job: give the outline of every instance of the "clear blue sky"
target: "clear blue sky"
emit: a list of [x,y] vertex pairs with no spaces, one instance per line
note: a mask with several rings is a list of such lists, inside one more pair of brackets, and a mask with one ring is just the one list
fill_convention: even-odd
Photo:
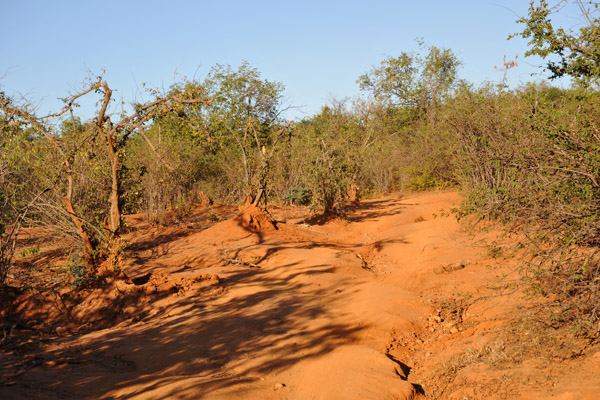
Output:
[[[386,57],[416,49],[415,38],[422,37],[426,44],[452,49],[463,63],[460,73],[461,77],[478,84],[485,80],[499,81],[503,74],[494,70],[494,65],[500,65],[505,54],[511,59],[519,53],[519,67],[509,73],[509,84],[513,86],[535,79],[530,76],[542,62],[521,58],[526,49],[524,40],[506,40],[509,34],[519,31],[515,14],[525,15],[529,0],[490,1],[410,0],[332,1],[322,0],[236,1],[72,0],[0,0],[0,86],[9,95],[25,95],[37,105],[40,113],[61,108],[58,99],[79,87],[90,69],[96,75],[105,68],[108,83],[125,102],[142,99],[138,87],[143,82],[166,88],[177,79],[177,74],[200,79],[217,63],[238,66],[243,59],[259,70],[264,78],[284,83],[289,104],[303,107],[288,114],[291,119],[312,115],[331,99],[358,96],[357,78]],[[565,13],[572,25],[577,24],[577,12]],[[91,112],[90,105],[83,105],[82,113]]]

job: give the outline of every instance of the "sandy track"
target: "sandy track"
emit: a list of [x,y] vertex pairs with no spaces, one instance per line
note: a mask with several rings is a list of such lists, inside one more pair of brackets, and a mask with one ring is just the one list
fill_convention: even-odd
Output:
[[347,220],[333,220],[324,224],[280,223],[278,229],[253,232],[233,218],[201,231],[187,232],[170,231],[161,236],[133,235],[125,271],[130,277],[149,273],[168,282],[195,282],[196,277],[219,275],[218,285],[184,285],[139,306],[134,317],[108,329],[54,340],[37,352],[38,364],[19,376],[10,386],[0,387],[1,398],[216,399],[413,399],[422,397],[423,388],[413,382],[407,360],[393,356],[388,350],[393,339],[417,332],[433,310],[422,296],[424,288],[435,291],[452,284],[453,277],[433,274],[434,268],[478,257],[481,249],[453,218],[442,218],[440,210],[447,210],[459,201],[457,193],[433,193],[406,198],[398,197],[367,201],[349,214]]
[[[420,214],[429,221],[433,212],[450,206],[458,198],[454,193],[428,197],[428,204],[406,202],[397,198],[368,202],[350,215],[349,221],[333,221],[323,225],[280,224],[277,231],[251,232],[234,220],[225,221],[203,231],[184,235],[173,232],[171,237],[160,237],[145,255],[132,254],[126,271],[131,277],[150,272],[167,275],[170,279],[191,278],[200,274],[217,274],[226,292],[214,297],[192,290],[156,301],[140,311],[139,317],[110,328],[85,335],[66,338],[44,349],[43,359],[64,360],[55,368],[31,369],[13,389],[15,396],[47,398],[86,397],[153,399],[157,398],[254,399],[400,399],[416,397],[416,389],[407,379],[407,367],[383,354],[392,330],[410,330],[413,322],[427,313],[428,309],[410,289],[418,280],[419,268],[412,263],[424,250],[422,241],[411,242],[408,238],[429,232],[427,222],[413,222]],[[456,226],[448,220],[441,233],[438,223],[435,231],[445,239]],[[234,264],[223,266],[224,257],[254,265]],[[134,244],[148,238],[132,237]]]

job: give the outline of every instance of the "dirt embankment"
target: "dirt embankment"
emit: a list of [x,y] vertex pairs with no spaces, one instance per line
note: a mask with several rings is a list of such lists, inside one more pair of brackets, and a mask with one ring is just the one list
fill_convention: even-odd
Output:
[[492,399],[519,398],[596,399],[599,393],[600,352],[592,347],[570,358],[559,352],[551,359],[542,350],[536,357],[535,334],[529,340],[524,332],[513,332],[511,322],[527,301],[518,285],[517,257],[492,251],[492,246],[510,249],[519,238],[498,239],[498,234],[458,222],[446,212],[460,200],[456,193],[431,193],[407,197],[397,196],[362,202],[343,219],[311,221],[306,213],[286,208],[272,208],[275,223],[258,209],[244,209],[237,217],[224,219],[218,211],[204,209],[191,215],[196,224],[160,229],[141,226],[130,234],[123,267],[129,279],[107,282],[89,290],[34,291],[17,299],[10,321],[5,313],[0,357],[0,398],[269,399]]

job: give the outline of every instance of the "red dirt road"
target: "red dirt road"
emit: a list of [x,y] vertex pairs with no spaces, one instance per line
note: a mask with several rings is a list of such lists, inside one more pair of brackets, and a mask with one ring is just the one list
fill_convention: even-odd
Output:
[[[130,234],[131,245],[124,256],[124,272],[130,277],[146,277],[135,284],[120,281],[111,286],[114,297],[90,297],[88,307],[83,299],[77,313],[82,320],[87,310],[98,310],[99,301],[107,304],[129,294],[132,299],[119,305],[126,317],[113,326],[83,334],[58,334],[26,354],[31,363],[14,370],[16,355],[3,353],[6,379],[0,389],[0,399],[102,398],[107,399],[320,399],[519,398],[595,399],[600,392],[599,374],[600,353],[569,363],[555,376],[557,369],[531,361],[505,372],[486,367],[485,359],[461,367],[445,388],[431,386],[437,377],[448,372],[441,367],[458,354],[498,343],[498,329],[507,323],[507,316],[518,306],[519,298],[505,291],[467,306],[456,324],[440,310],[439,300],[452,298],[456,293],[482,293],[511,274],[510,267],[490,258],[483,243],[490,233],[478,233],[444,214],[461,200],[457,193],[431,193],[406,197],[399,196],[366,201],[349,213],[347,219],[310,224],[298,218],[278,223],[277,230],[254,225],[249,218],[228,219],[205,229],[170,228],[160,231],[143,228]],[[284,212],[274,212],[279,219],[287,218]]]

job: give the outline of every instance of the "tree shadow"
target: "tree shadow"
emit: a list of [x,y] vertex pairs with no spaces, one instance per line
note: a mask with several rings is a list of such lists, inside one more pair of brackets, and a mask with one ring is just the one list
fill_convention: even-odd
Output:
[[[309,241],[299,242],[288,245],[281,243],[268,248],[265,253],[257,263],[259,265],[273,257],[275,254],[284,250],[297,249],[304,249],[327,248],[335,250],[349,252],[357,254],[362,249],[368,246],[379,252],[383,250],[387,245],[396,244],[406,244],[410,243],[403,238],[392,238],[390,239],[380,240],[368,243],[358,243],[348,244],[328,242],[319,242]],[[249,251],[254,249],[257,245],[249,245],[247,246],[240,247],[234,250],[235,257],[239,256],[244,251]]]
[[[32,349],[24,366],[25,373],[14,372],[16,365],[4,362],[2,375],[11,377],[0,390],[0,395],[23,389],[34,398],[54,398],[57,394],[53,385],[60,376],[68,375],[68,379],[61,378],[59,398],[100,397],[109,390],[125,389],[131,393],[120,398],[130,398],[138,394],[159,388],[168,383],[193,377],[202,381],[202,385],[193,388],[195,398],[199,398],[215,390],[230,388],[243,382],[254,382],[260,377],[293,365],[301,360],[317,357],[328,353],[338,346],[356,342],[361,331],[369,328],[331,322],[331,299],[323,301],[331,288],[315,288],[297,278],[332,273],[333,267],[325,265],[303,267],[293,264],[278,266],[283,275],[278,278],[259,269],[242,269],[228,277],[226,285],[230,290],[243,287],[238,296],[222,302],[209,301],[205,293],[193,294],[174,303],[154,306],[150,317],[141,315],[103,334],[87,336],[84,340],[71,342],[70,338],[58,339],[65,343],[48,349]],[[192,389],[186,386],[189,382],[160,392],[169,398],[177,398]],[[37,386],[36,392],[27,392],[27,387]],[[252,363],[252,357],[257,357],[258,363]]]
[[[164,398],[199,398],[220,390],[233,390],[244,384],[260,384],[262,378],[276,371],[282,371],[303,360],[320,357],[343,345],[357,343],[362,334],[370,326],[335,322],[341,320],[335,310],[336,305],[343,303],[344,296],[331,297],[331,293],[344,287],[352,288],[352,278],[340,276],[335,285],[314,285],[314,281],[327,274],[335,274],[335,267],[323,264],[305,263],[298,261],[268,268],[241,268],[231,271],[221,284],[232,296],[222,297],[205,289],[182,295],[178,293],[160,293],[135,315],[122,317],[110,330],[72,337],[52,338],[52,346],[40,339],[35,346],[20,348],[4,357],[0,365],[0,398],[97,398],[119,389],[123,394],[116,398],[126,399],[158,389]],[[271,241],[259,263],[263,263],[281,250],[324,248],[354,252],[368,244],[379,250],[392,243],[407,243],[402,238],[369,243],[336,243],[308,241],[289,243]],[[362,204],[349,216],[357,222],[401,212],[403,206],[400,199]],[[135,244],[128,251],[150,250],[195,232],[181,231]],[[265,234],[238,224],[250,234],[258,237],[258,243],[237,248],[234,255],[265,243]],[[90,315],[89,319],[97,322],[93,330],[101,329],[106,310],[99,310],[96,315]],[[119,301],[130,303],[137,301],[134,293],[130,297],[122,296]],[[387,207],[383,212],[376,207]]]
[[361,222],[378,219],[385,216],[398,215],[406,206],[412,204],[403,203],[403,196],[390,199],[372,200],[361,202],[356,201],[346,204],[343,208],[341,213],[330,212],[314,215],[304,219],[300,223],[312,225],[324,225],[336,219],[352,222]]
[[338,219],[342,220],[345,218],[341,214],[333,212],[326,212],[328,213],[317,214],[309,217],[299,222],[303,224],[314,225],[320,225],[318,226],[324,225],[331,221]]
[[190,236],[196,232],[192,230],[182,230],[166,234],[160,234],[155,236],[151,236],[148,240],[136,242],[129,244],[125,249],[125,251],[134,252],[140,252],[144,251],[151,250],[159,246],[174,242],[176,240]]
[[383,217],[401,214],[406,207],[412,204],[405,203],[402,196],[390,199],[375,200],[371,200],[355,204],[348,208],[348,213],[346,219],[351,222],[360,222],[373,221]]

